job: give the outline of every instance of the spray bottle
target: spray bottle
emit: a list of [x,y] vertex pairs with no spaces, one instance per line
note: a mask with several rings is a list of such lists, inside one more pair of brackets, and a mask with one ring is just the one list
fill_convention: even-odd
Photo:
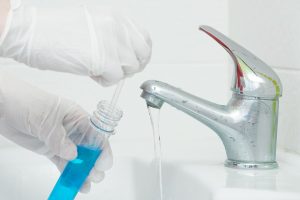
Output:
[[56,184],[55,185],[48,199],[49,200],[73,200],[82,186],[85,181],[98,158],[101,154],[103,148],[108,140],[110,136],[114,134],[114,130],[122,116],[123,112],[115,106],[117,101],[123,85],[124,81],[122,80],[118,85],[116,89],[113,97],[111,102],[105,101],[99,101],[97,108],[90,117],[90,126],[82,133],[77,134],[78,136],[74,138],[70,138],[77,144],[77,149],[78,155],[76,159],[69,161]]

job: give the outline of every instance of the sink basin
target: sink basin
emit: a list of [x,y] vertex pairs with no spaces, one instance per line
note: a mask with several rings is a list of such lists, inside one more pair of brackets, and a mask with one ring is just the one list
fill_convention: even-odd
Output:
[[[294,163],[295,158],[285,153],[281,153],[278,158],[280,168],[275,170],[241,170],[226,168],[223,165],[222,156],[218,155],[213,156],[206,151],[197,152],[195,159],[185,156],[185,159],[178,158],[178,155],[163,161],[163,184],[164,200],[241,200],[300,200],[300,174],[299,170],[300,164]],[[79,194],[77,200],[121,200],[159,200],[159,187],[157,173],[150,153],[146,154],[142,152],[137,153],[135,145],[127,145],[133,147],[131,152],[123,154],[118,149],[123,149],[121,143],[120,148],[114,144],[115,160],[113,168],[107,172],[105,180],[98,184],[93,185],[90,193],[86,194]],[[35,200],[46,199],[59,176],[56,167],[43,157],[18,147],[1,149],[0,156],[2,162],[0,166],[0,199],[11,200]]]
[[[0,199],[13,200],[33,200],[46,199],[59,176],[59,173],[55,166],[51,164],[48,160],[41,156],[20,148],[10,148],[1,151],[0,156],[2,160],[10,160],[0,165],[0,171],[1,175],[0,184]],[[115,156],[115,161],[114,166],[106,175],[105,181],[98,184],[93,185],[90,193],[86,194],[79,194],[76,199],[80,200],[82,199],[97,200],[101,199],[106,200],[150,200],[159,199],[159,189],[158,178],[155,166],[151,159],[143,159],[134,157],[122,156]],[[164,176],[165,194],[173,200],[181,200],[187,198],[190,200],[206,199],[210,199],[211,194],[205,187],[205,186],[191,175],[187,174],[175,165],[167,162],[163,167],[165,172]]]

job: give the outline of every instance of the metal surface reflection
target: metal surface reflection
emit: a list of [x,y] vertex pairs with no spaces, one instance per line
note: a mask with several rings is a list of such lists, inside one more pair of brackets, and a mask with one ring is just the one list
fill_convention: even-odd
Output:
[[282,93],[282,88],[280,80],[276,74],[270,67],[247,50],[214,29],[207,26],[201,26],[200,29],[212,37],[227,50],[233,58],[235,65],[235,71],[232,88],[233,94],[231,99],[227,105],[220,105],[207,101],[168,84],[158,81],[147,81],[142,84],[141,88],[143,92],[141,96],[146,100],[148,105],[153,107],[160,108],[165,102],[193,117],[205,124],[217,133],[224,145],[228,158],[225,163],[226,167],[240,168],[271,169],[277,167],[276,156],[276,149],[277,127],[279,98]]

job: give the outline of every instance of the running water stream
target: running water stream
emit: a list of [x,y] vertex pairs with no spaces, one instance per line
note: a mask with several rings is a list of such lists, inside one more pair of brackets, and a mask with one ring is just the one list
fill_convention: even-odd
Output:
[[159,125],[160,109],[153,108],[149,106],[147,106],[151,122],[153,132],[154,146],[154,154],[155,152],[154,162],[157,172],[159,188],[159,194],[160,200],[163,200],[163,193],[162,174],[162,159],[161,146],[161,142],[159,130]]

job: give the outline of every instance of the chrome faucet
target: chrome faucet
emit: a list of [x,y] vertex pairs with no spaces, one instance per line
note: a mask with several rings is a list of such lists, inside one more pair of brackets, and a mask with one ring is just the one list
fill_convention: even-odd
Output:
[[150,80],[145,82],[141,85],[142,92],[141,97],[145,99],[148,106],[160,109],[165,102],[189,115],[205,124],[218,134],[225,147],[227,158],[225,162],[225,166],[234,168],[267,169],[275,168],[278,166],[276,160],[276,146],[279,98],[282,94],[282,86],[279,78],[275,72],[265,63],[250,52],[221,33],[214,29],[208,26],[201,26],[200,30],[206,33],[220,44],[231,56],[234,61],[234,67],[235,71],[232,86],[233,95],[227,105],[219,105],[202,99],[163,82]]

